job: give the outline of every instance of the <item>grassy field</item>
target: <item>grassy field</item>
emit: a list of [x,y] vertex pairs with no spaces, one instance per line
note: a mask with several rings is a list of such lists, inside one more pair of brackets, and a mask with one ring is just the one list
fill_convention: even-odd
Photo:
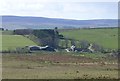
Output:
[[[3,54],[2,61],[3,67],[2,78],[5,79],[93,79],[91,78],[98,79],[113,79],[118,78],[118,65],[116,64],[111,63],[109,64],[102,64],[101,61],[103,60],[96,60],[91,58],[78,56],[74,56],[70,54],[57,54],[53,53],[51,54],[47,54],[41,53],[43,54]],[[110,63],[108,62],[104,60],[104,62]],[[115,62],[114,59],[113,62]]]
[[2,42],[2,47],[1,45],[3,51],[4,50],[13,50],[17,48],[18,47],[23,47],[29,45],[35,45],[37,44],[32,41],[28,39],[27,38],[20,35],[0,35],[0,38]]
[[[78,29],[66,30],[59,33],[63,34],[66,37],[78,40],[86,40],[92,43],[96,43],[104,47],[105,48],[117,49],[118,47],[118,29],[116,28],[112,29],[108,29],[109,28],[105,29]],[[3,36],[0,35],[0,40],[2,44],[1,43],[2,50],[13,50],[17,47],[23,47],[27,45],[35,45],[37,44],[27,38],[19,35],[13,35],[13,31],[2,31]]]
[[[117,58],[113,57],[110,57],[110,59],[107,55],[109,54],[96,53],[98,54],[88,53],[77,53],[55,52],[35,52],[37,53],[17,54],[7,54],[3,53],[2,56],[2,78],[5,79],[93,79],[91,78],[98,79],[117,79],[118,77],[118,69]],[[117,29],[92,29],[90,30],[86,29],[82,29],[80,30],[66,30],[59,33],[61,33],[65,36],[71,38],[73,38],[79,40],[86,40],[91,42],[92,43],[94,42],[99,44],[107,48],[117,48],[118,41],[117,36],[118,36],[117,31]],[[7,31],[2,35],[0,35],[0,40],[3,50],[13,50],[18,47],[23,47],[27,45],[36,45],[36,43],[35,43],[29,39],[20,35],[12,35],[11,31]]]
[[62,34],[66,37],[75,39],[80,40],[86,40],[92,43],[96,43],[106,48],[107,48],[117,49],[118,47],[118,29],[117,28],[111,29],[107,29],[109,28],[105,29],[83,29],[73,30],[75,29],[71,30],[65,30],[60,33]]
[[10,30],[6,31],[1,31],[2,33],[2,35],[13,35],[13,30]]

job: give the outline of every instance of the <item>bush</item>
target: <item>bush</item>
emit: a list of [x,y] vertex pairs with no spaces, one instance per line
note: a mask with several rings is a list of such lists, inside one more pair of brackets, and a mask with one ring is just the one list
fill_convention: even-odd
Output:
[[99,52],[103,52],[104,50],[104,48],[98,44],[94,43],[93,44],[92,49],[93,47],[94,51]]
[[89,47],[90,43],[88,41],[82,40],[80,44],[81,46],[81,48],[86,49]]
[[18,48],[20,47],[16,48],[16,53],[29,53],[29,50],[26,48]]

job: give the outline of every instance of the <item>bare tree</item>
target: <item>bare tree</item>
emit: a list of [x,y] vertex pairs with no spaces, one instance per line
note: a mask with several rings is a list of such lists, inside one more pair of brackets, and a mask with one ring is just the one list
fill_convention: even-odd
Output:
[[68,48],[69,40],[67,39],[65,39],[65,44],[66,48]]
[[80,44],[81,46],[81,48],[86,49],[89,47],[90,43],[88,41],[82,40]]

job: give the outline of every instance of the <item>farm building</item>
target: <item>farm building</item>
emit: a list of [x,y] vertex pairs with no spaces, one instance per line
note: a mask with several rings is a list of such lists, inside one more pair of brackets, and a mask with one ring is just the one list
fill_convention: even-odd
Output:
[[56,51],[53,47],[47,46],[41,47],[43,46],[26,46],[28,50],[32,52],[33,51]]

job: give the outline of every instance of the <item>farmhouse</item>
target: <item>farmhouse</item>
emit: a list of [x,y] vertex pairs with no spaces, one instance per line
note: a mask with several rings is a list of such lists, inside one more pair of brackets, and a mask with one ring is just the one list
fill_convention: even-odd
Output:
[[40,51],[40,49],[41,51],[40,46],[26,46],[26,48],[30,51]]
[[90,45],[87,49],[83,48],[78,48],[74,45],[73,44],[70,48],[64,49],[68,52],[94,52],[94,49],[92,49],[92,44],[90,44]]

